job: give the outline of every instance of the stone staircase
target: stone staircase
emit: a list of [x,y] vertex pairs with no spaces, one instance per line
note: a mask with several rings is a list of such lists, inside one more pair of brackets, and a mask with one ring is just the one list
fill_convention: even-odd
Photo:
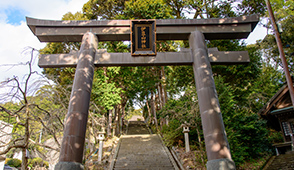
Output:
[[278,155],[280,156],[273,156],[264,168],[263,170],[293,170],[294,168],[294,152],[289,152],[289,153]]
[[179,169],[176,163],[167,148],[163,144],[162,140],[158,135],[154,134],[150,134],[149,131],[144,122],[138,121],[129,122],[127,133],[127,135],[121,136],[120,143],[119,141],[117,152],[114,157],[113,163],[110,167],[110,169],[120,170],[121,169],[135,169],[137,170],[142,169],[147,170],[145,169],[156,170],[166,170]]
[[143,121],[130,121],[128,124],[127,131],[127,135],[135,135],[150,134],[150,132],[146,125]]

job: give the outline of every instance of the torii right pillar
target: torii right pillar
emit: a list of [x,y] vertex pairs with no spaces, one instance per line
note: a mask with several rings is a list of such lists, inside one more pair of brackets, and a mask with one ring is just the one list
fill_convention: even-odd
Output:
[[205,41],[204,35],[199,31],[195,31],[190,34],[189,41],[190,48],[192,49],[193,65],[194,75],[196,86],[199,104],[201,117],[204,136],[207,156],[208,161],[206,165],[208,170],[228,170],[235,169],[235,165],[232,159],[226,134],[222,117],[221,112],[214,81],[211,67],[208,55],[207,47]]

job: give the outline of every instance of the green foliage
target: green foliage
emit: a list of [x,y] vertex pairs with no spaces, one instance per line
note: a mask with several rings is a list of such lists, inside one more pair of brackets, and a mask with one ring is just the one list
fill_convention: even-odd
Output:
[[[180,145],[184,142],[182,130],[183,130],[182,124],[186,122],[190,125],[190,130],[189,135],[191,147],[197,148],[202,154],[204,150],[205,152],[204,145],[203,134],[202,130],[200,114],[198,106],[198,102],[197,97],[195,86],[186,87],[185,94],[177,99],[169,99],[163,109],[158,112],[159,116],[158,117],[164,118],[168,116],[170,120],[169,126],[164,126],[162,132],[164,138],[169,146],[176,145]],[[202,157],[202,161],[206,156],[204,155],[199,155]]]
[[106,69],[96,69],[94,76],[92,91],[92,95],[91,97],[94,102],[100,107],[105,109],[104,111],[110,110],[113,109],[113,106],[120,103],[121,98],[120,93],[121,95],[122,90],[121,88],[117,88],[115,82],[111,82],[109,77],[115,76],[115,75],[119,73],[119,67],[109,67]]
[[[15,123],[16,119],[16,117],[14,116],[12,116],[4,111],[0,110],[0,120],[1,120],[8,123],[13,124]],[[3,104],[0,104],[0,106],[5,108],[11,111],[12,113],[18,110],[19,108],[18,104],[13,102],[7,102]]]
[[100,0],[89,0],[83,7],[83,13],[87,18],[92,19],[128,19],[132,18],[141,19],[146,18],[144,19],[158,18],[156,19],[171,18],[185,18],[187,13],[194,14],[193,18],[219,18],[239,16],[244,15],[257,14],[264,14],[266,7],[264,1],[260,0],[257,0],[253,2],[249,0],[242,0],[241,2],[236,0],[225,1],[223,0],[208,0],[204,1],[196,0],[195,1],[189,0],[153,0],[149,1],[137,0],[108,0],[104,1]]
[[83,14],[89,18],[90,19],[96,19],[100,18],[105,19],[129,19],[133,18],[140,19],[146,18],[144,19],[153,19],[158,18],[156,19],[170,18],[172,17],[171,12],[171,8],[165,4],[163,0],[153,0],[149,1],[137,0],[132,0],[128,1],[124,0],[109,0],[105,1],[97,0],[89,0],[83,7]]
[[220,18],[231,17],[235,17],[236,15],[234,11],[232,9],[232,3],[229,1],[218,1],[218,2],[214,4],[214,2],[210,5],[206,7],[207,12],[208,14],[208,18]]
[[229,65],[213,66],[213,72],[220,75],[224,76],[226,82],[229,82],[232,86],[236,86],[238,89],[240,85],[243,90],[248,85],[250,80],[254,80],[258,75],[260,73],[261,59],[261,55],[257,48],[254,46],[247,46],[246,48],[245,44],[240,44],[239,41],[235,40],[215,40],[209,42],[208,47],[217,47],[219,51],[248,51],[249,53],[250,59],[250,63],[248,64]]
[[239,14],[244,15],[259,14],[264,15],[267,10],[266,8],[266,4],[264,0],[253,0],[255,1],[249,0],[242,0],[242,1],[239,5],[238,3],[238,7],[239,11],[238,9]]
[[67,12],[69,13],[64,14],[62,18],[62,20],[88,20],[87,16],[86,16],[82,13],[81,12],[77,12],[74,14],[70,13],[72,12]]
[[107,52],[112,53],[116,53],[120,52],[118,53],[130,52],[130,47],[122,42],[114,41],[110,42],[99,42],[98,50],[99,49],[107,49]]
[[122,71],[120,72],[120,76],[116,79],[117,83],[121,84],[123,87],[124,92],[125,90],[125,98],[126,96],[129,103],[129,104],[133,104],[134,101],[139,102],[145,101],[146,97],[148,97],[151,93],[156,91],[156,83],[157,85],[160,81],[160,77],[159,76],[161,72],[161,67],[149,66],[147,67],[122,67]]
[[[252,98],[257,88],[263,89],[263,86],[256,86],[257,82],[263,83],[265,77],[260,77],[262,70],[262,66],[261,53],[258,47],[254,45],[245,46],[245,44],[241,44],[235,40],[215,40],[209,42],[208,47],[217,47],[221,51],[248,51],[250,58],[250,63],[246,64],[232,65],[220,65],[212,66],[212,69],[215,75],[221,75],[225,82],[229,84],[233,88],[232,92],[234,96],[237,106],[251,108],[255,113],[260,109],[260,105],[264,104],[263,101],[257,98],[253,99]],[[271,80],[267,80],[270,81],[274,83],[275,82]],[[262,95],[258,97],[263,97]]]
[[181,91],[186,91],[184,90],[188,87],[195,86],[194,75],[192,66],[167,66],[166,68],[165,66],[166,80],[167,78],[166,82],[168,82],[166,86],[166,89],[171,97],[178,95]]
[[142,116],[142,109],[137,109],[131,108],[128,112],[126,116],[124,118],[125,120],[129,120],[130,119],[134,116],[136,115],[141,116]]
[[[275,16],[277,24],[282,28],[282,32],[280,34],[281,39],[286,59],[288,63],[290,74],[293,74],[294,66],[294,44],[293,40],[294,36],[293,31],[294,33],[294,9],[294,2],[290,1],[272,0],[271,2],[274,13],[275,11]],[[259,45],[260,49],[266,54],[265,56],[269,62],[272,62],[278,66],[282,67],[283,68],[279,53],[279,51],[277,45],[276,40],[273,34],[268,34],[263,40],[258,42],[257,45]],[[273,27],[271,22],[269,22],[267,26],[271,31]]]
[[273,143],[271,144],[276,143],[282,143],[284,142],[284,138],[282,132],[280,131],[278,132],[274,130],[270,129],[270,134],[268,140],[269,138],[270,143]]
[[237,110],[231,117],[224,113],[224,120],[228,137],[229,143],[231,148],[233,160],[235,161],[236,165],[252,159],[258,158],[270,152],[271,146],[267,138],[268,136],[268,131],[266,128],[266,121],[260,119],[256,114],[252,113],[248,116],[248,110]]
[[187,122],[193,125],[201,124],[200,121],[199,109],[198,104],[197,96],[195,87],[191,86],[193,87],[187,87],[185,94],[178,99],[170,99],[166,104],[162,110],[157,113],[161,115],[159,116],[162,117],[169,116],[170,118],[179,120],[182,123]]
[[188,7],[189,3],[189,0],[165,0],[166,4],[169,6],[170,6],[172,13],[172,15],[176,17],[177,19],[184,18],[184,15],[183,10]]
[[283,84],[282,82],[283,78],[283,73],[270,64],[263,62],[261,68],[261,72],[255,80],[251,82],[251,91],[247,99],[246,105],[250,108],[255,112],[258,112],[269,100],[279,89]]
[[123,15],[122,13],[118,18],[123,19],[164,19],[173,18],[171,14],[171,8],[165,4],[163,0],[148,0],[150,1],[142,0],[131,0],[126,2],[125,3],[125,7],[123,11]]
[[164,142],[166,146],[170,147],[173,146],[180,144],[183,144],[184,142],[182,130],[182,128],[178,128],[181,126],[181,122],[180,121],[176,119],[172,119],[169,123],[169,126],[163,126],[163,130],[162,130]]
[[[275,14],[278,20],[285,18],[289,18],[294,15],[293,6],[294,8],[294,2],[291,0],[270,0],[272,7],[273,11],[275,11]],[[268,16],[268,13],[267,14]]]
[[83,9],[83,14],[87,16],[87,18],[92,19],[98,19],[98,17],[101,17],[103,19],[113,19],[118,15],[122,14],[122,12],[124,8],[125,2],[128,0],[89,0],[88,2],[84,4]]
[[232,92],[232,87],[227,83],[225,83],[221,76],[217,76],[219,77],[215,77],[215,81],[218,93],[219,93],[219,99],[223,117],[224,122],[233,159],[237,165],[249,160],[259,157],[270,152],[271,145],[268,139],[269,132],[266,127],[266,121],[260,119],[258,115],[247,108],[242,107],[241,109],[236,103],[235,98]]
[[[240,105],[238,101],[239,97],[235,95],[235,86],[230,85],[230,83],[226,83],[223,77],[219,75],[220,76],[215,76],[215,81],[217,89],[224,122],[226,129],[233,159],[238,167],[239,166],[246,161],[261,157],[271,152],[271,148],[269,136],[269,132],[266,127],[266,121],[260,119],[257,114],[250,109],[250,107],[243,107],[247,104]],[[168,114],[171,119],[169,127],[164,127],[162,132],[167,144],[172,145],[178,144],[182,137],[181,128],[178,129],[183,121],[187,121],[196,128],[190,128],[191,130],[189,133],[192,146],[196,146],[196,148],[203,151],[203,141],[200,115],[198,109],[195,105],[197,105],[197,97],[195,88],[188,88],[183,96],[176,100],[169,100],[164,109],[159,112],[160,116],[164,117]]]
[[[215,76],[215,81],[218,93],[219,93],[219,99],[227,134],[231,149],[232,157],[238,167],[240,165],[246,161],[261,157],[271,152],[270,142],[273,140],[268,137],[270,133],[266,128],[266,121],[260,119],[257,114],[250,109],[246,103],[241,105],[238,101],[240,97],[235,96],[235,86],[230,85],[231,82],[226,83],[223,76]],[[185,94],[177,100],[169,100],[164,109],[159,112],[159,116],[165,117],[163,116],[169,115],[173,124],[170,123],[169,127],[164,126],[162,132],[165,140],[168,145],[175,145],[181,140],[182,134],[180,129],[175,130],[180,127],[181,122],[186,120],[197,127],[200,133],[193,129],[189,132],[192,145],[200,150],[201,142],[197,141],[199,134],[202,135],[202,129],[198,127],[201,125],[200,116],[191,113],[194,107],[192,103],[197,103],[197,96],[195,93],[196,90],[192,88],[189,90],[187,89]],[[278,73],[271,76],[265,77],[256,76],[255,80],[261,78],[269,82],[269,86],[277,88],[273,83],[279,78]],[[252,88],[252,91],[246,95],[251,96],[254,91]],[[270,68],[263,67],[262,72]],[[257,86],[262,89],[259,84],[253,88],[257,90]],[[264,101],[270,98],[263,96],[258,96],[265,98]],[[272,92],[264,91],[267,94]]]
[[41,159],[42,158],[36,157],[38,158],[29,159],[28,162],[28,167],[33,168],[38,167],[42,167],[49,168],[49,164],[48,162]]
[[21,165],[22,161],[18,159],[14,158],[6,158],[5,163],[7,165],[11,167],[15,167],[16,168],[21,167]]

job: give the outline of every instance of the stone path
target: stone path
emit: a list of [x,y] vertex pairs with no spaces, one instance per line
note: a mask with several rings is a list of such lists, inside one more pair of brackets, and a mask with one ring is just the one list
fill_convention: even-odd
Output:
[[267,164],[263,169],[264,170],[293,170],[294,168],[294,151],[283,154],[278,155],[280,156],[274,156],[269,160]]
[[128,125],[127,131],[127,135],[135,135],[150,134],[150,133],[145,123],[141,121],[130,121]]
[[150,134],[146,126],[143,122],[130,122],[128,128],[127,135],[123,135],[120,140],[120,144],[116,159],[115,160],[113,169],[117,170],[126,169],[134,169],[138,170],[141,169],[147,170],[145,169],[160,170],[167,170],[178,169],[173,159],[167,149],[163,144],[159,136],[155,134]]

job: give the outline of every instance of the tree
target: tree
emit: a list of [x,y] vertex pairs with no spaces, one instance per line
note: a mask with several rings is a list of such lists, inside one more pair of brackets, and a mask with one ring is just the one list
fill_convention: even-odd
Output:
[[88,2],[83,5],[83,14],[89,19],[99,19],[100,16],[102,20],[103,19],[113,19],[117,16],[122,14],[123,12],[124,6],[126,1],[128,0],[106,0],[108,1],[100,0],[89,0]]
[[232,155],[232,158],[237,166],[238,166],[246,161],[264,156],[264,155],[271,154],[270,150],[271,146],[269,142],[268,137],[269,132],[266,128],[266,121],[260,119],[256,113],[249,107],[241,107],[238,103],[238,98],[236,98],[232,92],[234,91],[232,86],[225,82],[221,75],[215,77],[216,86],[218,93],[221,108],[226,131],[228,138]]
[[201,124],[200,109],[199,111],[198,99],[195,86],[194,84],[193,86],[187,87],[184,94],[177,99],[170,99],[166,104],[163,109],[159,111],[159,115],[162,119],[167,117],[170,121],[169,125],[164,126],[162,131],[164,140],[167,146],[172,146],[178,143],[183,143],[179,141],[184,141],[183,136],[182,128],[182,124],[186,123],[190,125],[189,126],[191,131],[189,132],[190,136],[190,141],[191,145],[199,151],[198,153],[200,158],[199,161],[203,168],[205,166],[206,158],[205,148],[204,143],[203,132]]
[[241,0],[243,1],[239,4],[238,5],[238,10],[236,11],[239,11],[239,15],[244,15],[259,14],[264,15],[267,9],[266,8],[266,4],[264,0],[257,0],[253,1],[249,0]]
[[[271,1],[273,9],[274,12],[275,10],[275,15],[276,21],[279,27],[281,32],[280,33],[281,39],[289,69],[291,75],[292,73],[293,75],[294,55],[294,45],[292,39],[293,41],[294,23],[294,17],[293,19],[294,13],[293,11],[294,7],[294,2],[292,1],[287,1],[273,0],[275,1]],[[265,56],[269,62],[272,62],[278,66],[282,67],[283,68],[279,54],[278,48],[276,42],[274,35],[270,34],[268,34],[263,40],[258,42],[257,44],[258,44],[265,54]],[[272,29],[269,25],[269,21],[267,24],[268,29],[272,30]],[[264,16],[268,17],[268,13]]]
[[148,1],[140,0],[132,0],[125,2],[125,7],[122,14],[118,15],[117,18],[122,19],[165,19],[172,18],[171,11],[170,7],[165,4],[163,0],[152,0]]
[[[39,142],[37,142],[39,131],[44,128],[52,137],[56,139],[55,142],[58,143],[57,136],[59,134],[54,131],[57,130],[62,130],[63,126],[58,126],[59,122],[62,124],[58,116],[59,121],[57,121],[52,119],[57,119],[52,114],[43,108],[44,104],[49,101],[43,100],[38,100],[38,98],[30,96],[37,93],[38,89],[43,83],[39,81],[32,83],[31,80],[33,76],[38,74],[32,70],[32,63],[35,49],[31,49],[31,58],[27,63],[29,70],[28,74],[24,77],[24,82],[20,81],[18,77],[14,77],[3,82],[1,82],[1,87],[6,88],[11,87],[9,92],[6,94],[2,94],[5,99],[4,101],[14,101],[0,104],[1,119],[13,125],[12,140],[8,143],[4,145],[9,146],[3,151],[0,154],[0,155],[5,154],[14,148],[20,148],[22,152],[22,169],[26,170],[28,166],[28,159],[26,153],[27,150],[33,146],[31,145],[37,145],[52,149],[58,150],[58,148],[53,148],[49,146],[43,145]],[[56,107],[51,100],[51,105],[49,107],[53,108]],[[33,88],[31,87],[36,86]]]

